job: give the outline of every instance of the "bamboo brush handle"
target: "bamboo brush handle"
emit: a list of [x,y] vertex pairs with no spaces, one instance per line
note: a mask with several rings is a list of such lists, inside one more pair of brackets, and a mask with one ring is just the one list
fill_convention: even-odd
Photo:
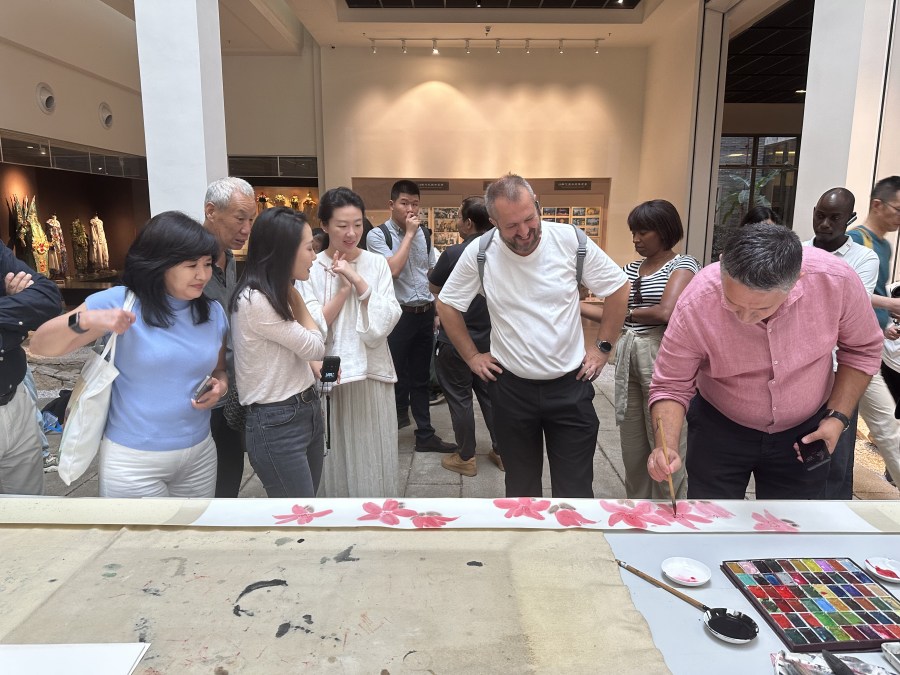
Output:
[[705,612],[710,609],[699,601],[682,593],[669,585],[648,575],[641,571],[620,560],[616,559],[616,563],[621,567],[641,578],[649,583],[669,592],[680,599]]

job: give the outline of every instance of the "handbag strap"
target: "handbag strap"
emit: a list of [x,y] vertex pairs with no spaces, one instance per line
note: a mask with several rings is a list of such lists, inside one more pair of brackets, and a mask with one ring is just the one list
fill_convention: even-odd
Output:
[[[116,333],[112,333],[101,355],[101,358],[106,359],[108,358],[109,363],[113,365],[115,357],[116,345],[118,335]],[[129,311],[133,308],[136,298],[134,292],[130,290],[127,290],[125,299],[122,310]]]

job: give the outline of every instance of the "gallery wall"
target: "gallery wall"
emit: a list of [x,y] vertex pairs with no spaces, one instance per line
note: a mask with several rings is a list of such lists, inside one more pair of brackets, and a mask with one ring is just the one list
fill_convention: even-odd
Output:
[[[144,155],[144,138],[134,22],[99,0],[68,0],[64,2],[49,0],[3,0],[0,21],[0,126],[8,129],[130,154]],[[36,87],[41,81],[51,86],[55,94],[56,110],[51,114],[42,113],[37,103]],[[109,130],[101,126],[98,107],[102,101],[108,103],[113,112],[113,125]]]

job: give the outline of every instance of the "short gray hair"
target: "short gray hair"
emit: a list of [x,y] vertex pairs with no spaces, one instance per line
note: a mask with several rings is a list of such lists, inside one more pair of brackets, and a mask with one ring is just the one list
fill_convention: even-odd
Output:
[[796,234],[784,226],[765,223],[757,223],[736,229],[727,243],[721,258],[721,270],[735,281],[753,290],[764,291],[779,290],[787,292],[793,287],[800,275],[803,256],[802,244]]
[[489,185],[485,194],[485,205],[491,218],[495,218],[494,203],[499,197],[511,202],[518,202],[520,191],[524,189],[527,193],[532,201],[535,201],[535,194],[532,187],[525,179],[518,175],[509,173]]
[[213,204],[218,209],[224,209],[228,207],[235,190],[252,199],[255,199],[253,187],[246,181],[240,178],[230,176],[211,182],[207,187],[204,204],[209,203]]

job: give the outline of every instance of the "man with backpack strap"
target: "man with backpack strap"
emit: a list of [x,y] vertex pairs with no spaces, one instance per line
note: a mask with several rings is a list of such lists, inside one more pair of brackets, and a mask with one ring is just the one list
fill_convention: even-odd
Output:
[[[871,299],[877,317],[882,330],[893,328],[890,315],[900,316],[900,300],[889,297],[886,288],[891,272],[890,266],[892,253],[887,235],[900,229],[900,176],[891,176],[878,181],[872,190],[868,214],[865,223],[847,232],[848,236],[856,242],[874,250],[880,261],[878,277]],[[900,423],[894,416],[894,401],[881,374],[877,373],[872,379],[859,402],[859,415],[863,418],[870,430],[870,436],[887,467],[885,478],[890,481],[900,473]]]
[[[522,177],[510,173],[489,186],[484,201],[495,229],[482,236],[483,246],[468,246],[442,289],[437,304],[443,327],[455,348],[474,373],[488,382],[488,391],[494,412],[496,437],[506,471],[506,496],[542,496],[543,449],[545,437],[553,497],[592,498],[593,462],[599,423],[592,401],[595,392],[592,383],[605,365],[625,317],[629,285],[623,272],[592,240],[581,242],[573,226],[541,221],[533,189]],[[485,295],[491,320],[491,352],[479,353],[467,331],[462,314],[479,292]],[[597,343],[585,345],[579,311],[578,268],[585,286],[605,302]]]
[[387,338],[398,379],[395,388],[398,428],[408,426],[410,409],[416,422],[415,447],[416,452],[434,452],[449,453],[458,449],[455,444],[444,442],[435,432],[430,420],[429,399],[429,383],[435,325],[434,298],[429,289],[428,274],[436,262],[436,256],[425,228],[421,226],[418,218],[420,195],[418,186],[410,180],[400,180],[392,186],[390,203],[391,217],[387,222],[370,230],[367,236],[367,248],[371,252],[385,256],[393,277],[395,294],[402,311],[400,320]]

